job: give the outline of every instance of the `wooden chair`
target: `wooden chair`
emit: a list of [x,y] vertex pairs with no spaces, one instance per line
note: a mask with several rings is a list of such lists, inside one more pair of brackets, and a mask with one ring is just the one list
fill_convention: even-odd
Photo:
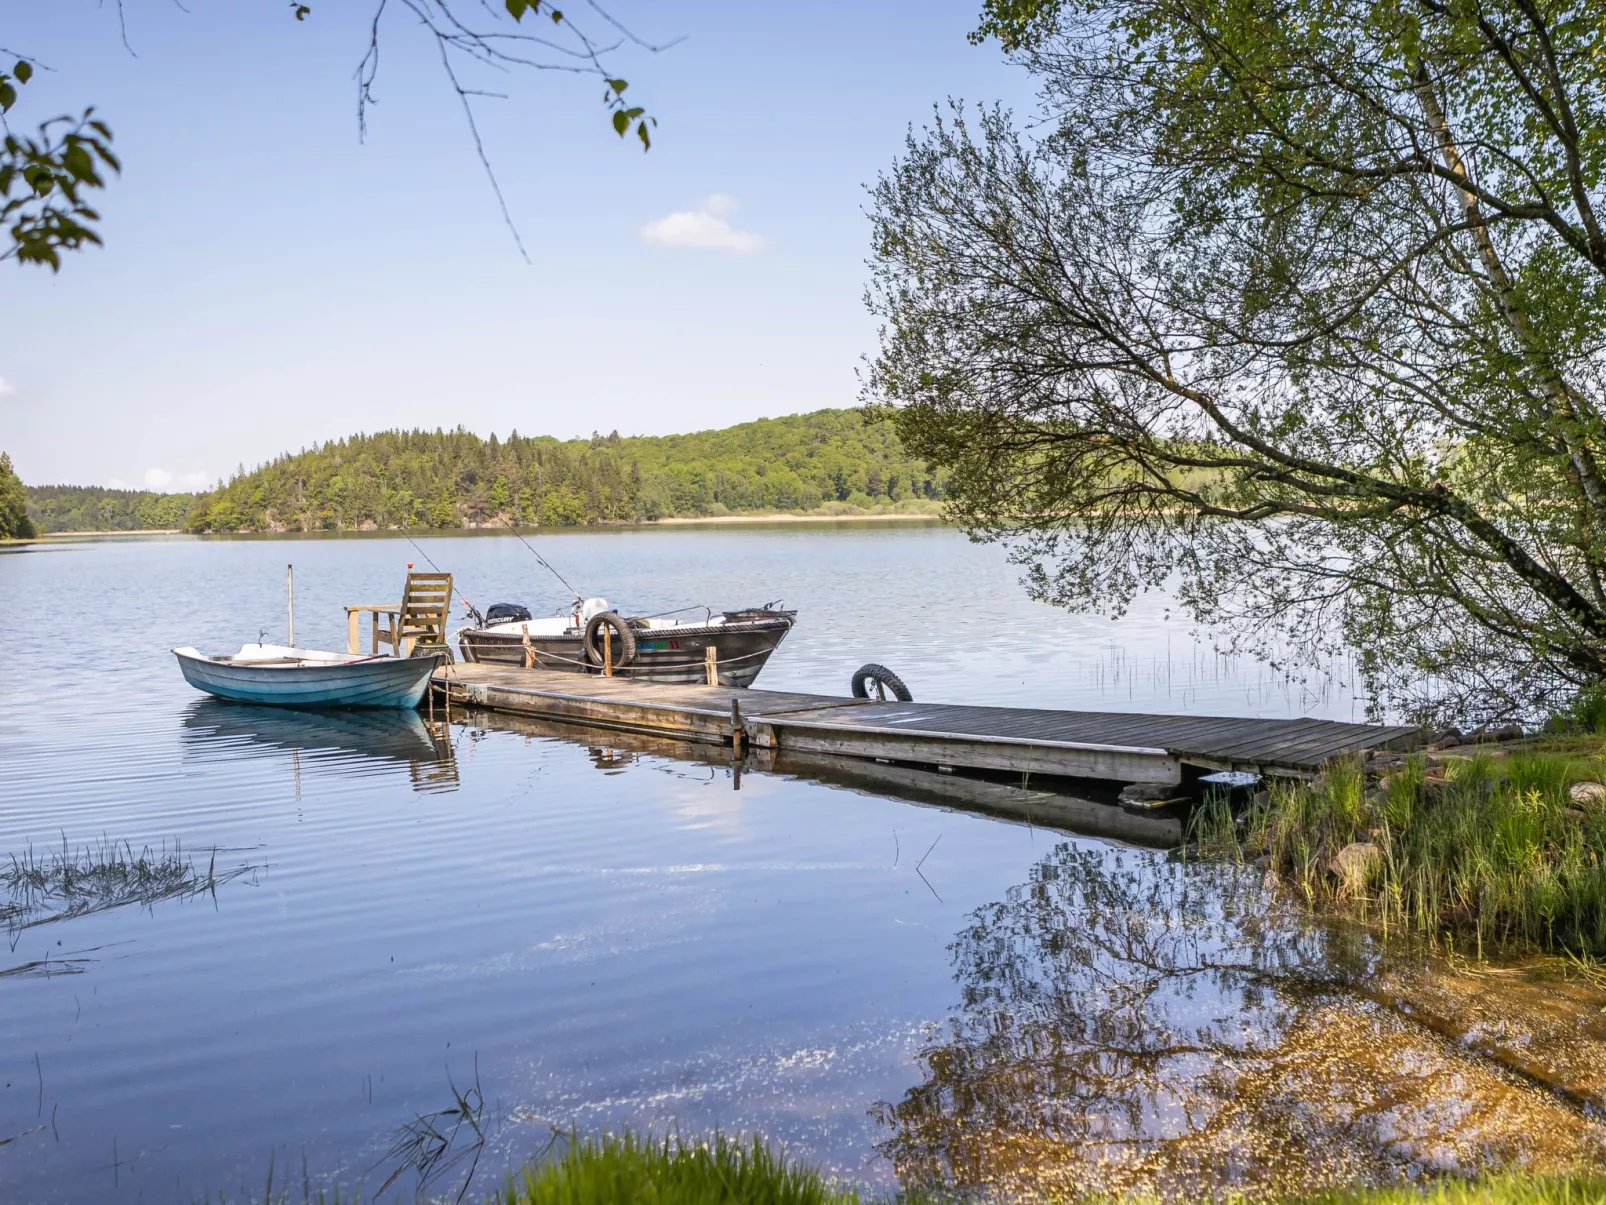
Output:
[[407,657],[420,647],[438,650],[447,650],[447,627],[452,599],[452,574],[408,572],[403,599],[389,629],[379,629],[378,640],[395,648],[398,656]]

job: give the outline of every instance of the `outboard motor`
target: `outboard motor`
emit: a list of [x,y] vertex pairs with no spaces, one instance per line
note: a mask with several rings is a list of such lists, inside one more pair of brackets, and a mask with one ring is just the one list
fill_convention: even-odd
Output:
[[485,622],[487,626],[497,624],[512,622],[528,622],[533,618],[528,608],[520,604],[508,603],[497,603],[489,607],[485,614]]

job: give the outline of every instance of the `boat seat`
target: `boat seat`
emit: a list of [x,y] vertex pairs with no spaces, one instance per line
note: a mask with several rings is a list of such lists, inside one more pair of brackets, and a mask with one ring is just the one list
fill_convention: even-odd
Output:
[[410,656],[416,646],[445,647],[447,642],[447,626],[452,597],[452,574],[408,572],[403,599],[390,627],[381,627],[377,633],[378,643],[390,645],[401,657]]

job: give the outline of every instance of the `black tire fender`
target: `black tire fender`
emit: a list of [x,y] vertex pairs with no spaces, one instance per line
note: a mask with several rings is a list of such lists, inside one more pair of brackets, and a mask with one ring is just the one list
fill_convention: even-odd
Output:
[[866,663],[853,674],[851,687],[853,698],[866,699],[870,698],[870,684],[877,683],[901,702],[912,702],[912,694],[900,677],[884,666],[876,663]]
[[587,661],[593,666],[602,667],[604,659],[600,632],[604,624],[612,630],[612,661],[615,668],[627,666],[635,659],[637,647],[634,633],[626,622],[614,610],[593,615],[586,625],[583,641]]

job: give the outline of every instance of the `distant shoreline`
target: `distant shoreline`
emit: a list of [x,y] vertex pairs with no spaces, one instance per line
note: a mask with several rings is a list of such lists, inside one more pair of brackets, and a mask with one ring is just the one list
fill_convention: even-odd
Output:
[[[717,516],[682,516],[643,521],[543,528],[538,525],[521,526],[515,530],[574,531],[701,525],[779,524],[815,523],[878,522],[885,521],[947,523],[942,515],[933,513],[903,512],[843,514],[839,513],[776,512]],[[499,525],[479,524],[463,528],[421,528],[345,529],[312,531],[208,532],[207,536],[232,536],[315,535],[325,537],[345,535],[380,536],[387,534],[405,535],[409,531],[445,532],[460,531],[480,532],[509,530]],[[184,535],[183,529],[124,529],[51,532],[28,538],[0,540],[0,544],[28,544],[67,538],[129,536]]]
[[65,531],[42,533],[33,537],[0,539],[0,545],[9,544],[24,544],[44,542],[68,537],[119,536],[152,535],[172,535],[185,534],[182,529],[109,529],[107,530]]
[[789,512],[755,514],[734,514],[722,516],[697,516],[664,518],[626,526],[646,527],[715,524],[842,522],[892,520],[897,521],[912,521],[947,522],[940,514],[912,512],[844,514],[836,513],[817,514]]

